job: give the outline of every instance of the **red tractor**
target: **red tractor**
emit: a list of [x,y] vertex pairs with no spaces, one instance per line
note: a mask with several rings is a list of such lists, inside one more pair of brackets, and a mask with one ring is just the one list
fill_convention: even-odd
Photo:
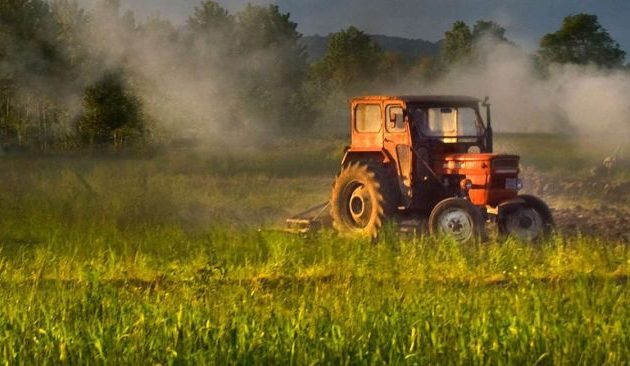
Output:
[[[333,227],[340,232],[375,238],[383,224],[390,220],[409,218],[420,219],[426,222],[430,233],[448,235],[460,242],[466,242],[485,235],[485,222],[497,222],[499,233],[530,241],[537,240],[549,234],[553,227],[553,219],[550,209],[541,199],[527,195],[518,195],[523,185],[519,175],[519,155],[493,154],[493,136],[489,102],[464,96],[371,96],[352,99],[351,105],[351,144],[346,148],[339,173],[334,184],[330,204]],[[480,112],[480,104],[486,108],[485,123]]]

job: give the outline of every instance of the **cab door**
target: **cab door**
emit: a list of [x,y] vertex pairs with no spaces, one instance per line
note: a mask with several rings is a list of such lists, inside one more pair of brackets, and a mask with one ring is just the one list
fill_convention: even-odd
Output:
[[383,111],[381,101],[359,101],[352,104],[352,137],[351,148],[363,151],[381,151],[383,146],[383,134],[382,119]]
[[413,156],[411,148],[411,141],[409,124],[404,115],[404,105],[401,102],[397,103],[389,103],[385,104],[385,123],[383,145],[385,150],[387,150],[391,157],[395,157],[398,176],[398,182],[401,194],[401,201],[406,208],[411,205],[413,195],[412,184],[412,168]]

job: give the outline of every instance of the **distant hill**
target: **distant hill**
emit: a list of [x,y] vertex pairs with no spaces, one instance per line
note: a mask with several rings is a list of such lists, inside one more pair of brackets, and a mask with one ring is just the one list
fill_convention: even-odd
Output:
[[[394,37],[382,35],[370,35],[374,42],[378,44],[382,49],[386,51],[398,53],[407,58],[417,58],[425,56],[432,56],[436,55],[439,49],[440,42],[432,42],[421,39],[410,39],[399,37]],[[303,36],[302,41],[306,47],[311,61],[319,60],[324,56],[327,48],[328,36],[312,35],[314,36]]]

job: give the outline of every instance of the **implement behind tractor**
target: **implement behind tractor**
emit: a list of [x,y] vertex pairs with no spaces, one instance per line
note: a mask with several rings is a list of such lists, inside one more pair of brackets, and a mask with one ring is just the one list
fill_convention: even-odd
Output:
[[485,222],[496,222],[501,234],[513,236],[530,241],[539,239],[549,234],[553,227],[553,218],[547,205],[538,198],[517,193],[522,187],[519,164],[520,156],[493,153],[493,137],[490,106],[486,99],[482,104],[486,110],[485,122],[480,113],[480,100],[463,96],[372,96],[353,99],[351,103],[351,143],[345,150],[340,171],[332,188],[331,200],[287,221],[288,229],[299,232],[306,232],[326,225],[328,210],[333,228],[345,234],[375,238],[386,221],[402,222],[412,220],[426,223],[430,233],[448,235],[461,242],[467,242],[485,235]]
[[328,215],[328,211],[330,207],[330,202],[325,202],[296,215],[286,220],[287,231],[295,233],[300,233],[302,234],[321,229],[325,224],[325,219]]

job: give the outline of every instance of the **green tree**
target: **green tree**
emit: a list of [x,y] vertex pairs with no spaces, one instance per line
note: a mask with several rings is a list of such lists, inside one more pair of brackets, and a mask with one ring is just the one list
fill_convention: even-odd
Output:
[[106,74],[98,81],[86,89],[83,98],[83,105],[84,111],[79,121],[78,128],[83,142],[88,145],[101,144],[112,144],[116,146],[123,146],[142,141],[145,130],[145,121],[142,111],[142,104],[139,98],[133,93],[132,89],[123,75],[122,71],[114,71]]
[[0,4],[0,32],[1,36],[0,53],[4,56],[2,65],[9,74],[18,78],[47,75],[55,69],[59,61],[59,55],[55,40],[57,29],[52,17],[49,4],[41,0],[2,0]]
[[450,30],[446,32],[443,40],[441,46],[439,61],[439,66],[443,71],[452,65],[458,63],[475,62],[479,63],[484,61],[484,55],[478,51],[488,42],[492,44],[499,44],[501,43],[515,45],[505,37],[505,28],[498,24],[492,21],[478,20],[471,29],[464,21],[456,21]]
[[560,29],[555,32],[546,34],[541,40],[538,55],[544,64],[556,63],[563,64],[567,63],[576,64],[592,64],[609,68],[622,66],[625,58],[625,53],[598,21],[597,15],[582,14],[572,15],[565,18]]
[[473,44],[473,35],[471,30],[465,22],[457,20],[449,31],[445,32],[445,36],[441,46],[440,58],[443,65],[448,66],[466,59],[470,56]]
[[89,18],[85,11],[74,1],[66,0],[55,0],[50,4],[51,14],[57,29],[55,36],[56,45],[59,50],[59,57],[62,58],[63,68],[63,82],[67,87],[66,93],[75,93],[78,85],[82,85],[86,73],[82,68],[90,62],[89,55],[84,36],[88,32]]
[[364,85],[373,81],[378,77],[378,71],[384,56],[384,52],[367,34],[353,26],[337,33],[332,34],[329,39],[327,51],[320,65],[315,67],[315,72],[325,79],[344,90],[358,86]]
[[495,22],[491,21],[478,20],[474,25],[471,34],[473,42],[478,41],[484,38],[489,38],[493,41],[498,42],[509,42],[505,36],[506,29]]
[[300,41],[302,36],[297,30],[297,23],[290,20],[290,14],[281,12],[277,5],[261,6],[248,4],[236,17],[235,39],[237,56],[231,62],[237,64],[234,80],[247,114],[256,118],[262,117],[267,126],[280,127],[280,132],[299,131],[312,123],[310,104],[305,100],[303,91],[308,72],[307,54],[304,46]]
[[220,6],[216,1],[206,0],[194,9],[194,14],[188,19],[187,24],[191,31],[197,35],[208,34],[226,35],[233,26],[234,24],[234,18],[229,14],[227,10]]
[[4,106],[0,112],[0,130],[4,136],[15,136],[18,146],[39,142],[42,148],[47,148],[51,124],[56,121],[59,114],[54,104],[64,98],[77,75],[73,72],[73,64],[65,51],[67,44],[62,36],[64,32],[52,11],[50,3],[40,0],[3,0],[0,4],[0,102]]
[[221,69],[225,75],[233,76],[234,72],[233,67],[235,58],[239,56],[235,53],[236,46],[234,41],[235,21],[234,16],[230,15],[227,10],[220,6],[217,2],[208,0],[200,4],[200,6],[195,8],[194,13],[187,22],[185,42],[190,45],[188,52],[195,54],[188,62],[199,62],[198,68],[214,68]]

